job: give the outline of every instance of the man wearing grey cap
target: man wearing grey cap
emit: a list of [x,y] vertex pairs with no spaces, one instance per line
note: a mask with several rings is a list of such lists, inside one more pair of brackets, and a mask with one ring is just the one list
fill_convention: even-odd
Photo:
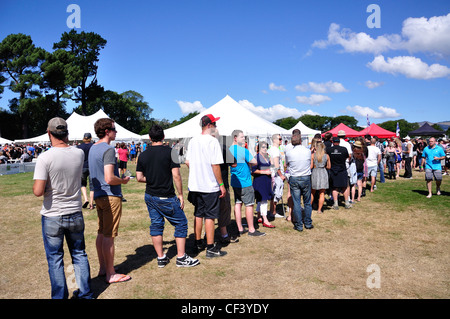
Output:
[[90,286],[90,267],[85,249],[84,228],[84,221],[82,212],[81,193],[81,176],[84,158],[84,154],[82,150],[68,145],[68,129],[66,121],[61,118],[57,117],[49,120],[47,130],[52,147],[38,157],[34,173],[34,180],[33,191],[34,195],[44,197],[41,214],[43,241],[48,263],[48,268],[51,284],[51,296],[55,299],[68,299],[68,290],[64,270],[64,251],[63,246],[65,237],[72,258],[78,290],[74,292],[74,296],[80,298],[93,298]]

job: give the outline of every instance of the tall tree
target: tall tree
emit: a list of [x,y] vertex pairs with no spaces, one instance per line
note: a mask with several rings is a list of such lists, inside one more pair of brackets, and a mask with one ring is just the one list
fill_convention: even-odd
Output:
[[0,44],[0,74],[11,81],[8,86],[10,90],[19,94],[19,99],[10,105],[11,109],[15,108],[20,117],[22,125],[22,134],[24,138],[28,137],[29,115],[32,104],[29,100],[41,96],[38,87],[42,81],[40,66],[44,62],[46,50],[35,46],[30,36],[19,33],[20,34],[9,34]]
[[73,77],[78,77],[77,81],[79,89],[74,98],[75,101],[81,102],[81,111],[83,115],[87,115],[87,90],[89,78],[92,78],[91,83],[96,80],[100,50],[104,48],[107,42],[107,41],[97,34],[93,32],[84,32],[78,33],[74,28],[69,32],[63,33],[60,41],[54,44],[53,49],[64,49],[70,51],[74,56],[74,60],[73,65],[79,69]]
[[51,53],[47,53],[45,62],[41,66],[43,73],[43,83],[41,87],[48,93],[48,91],[52,91],[57,107],[63,108],[63,104],[65,104],[62,99],[70,98],[70,93],[78,85],[77,81],[80,77],[81,71],[78,67],[74,65],[74,56],[71,52],[59,49]]

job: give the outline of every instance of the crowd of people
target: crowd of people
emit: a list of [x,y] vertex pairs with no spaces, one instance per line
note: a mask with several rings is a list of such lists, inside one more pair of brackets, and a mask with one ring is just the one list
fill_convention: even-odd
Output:
[[43,152],[47,151],[51,146],[48,144],[23,144],[5,143],[4,145],[0,145],[0,164],[15,163],[32,162],[36,158]]
[[[179,153],[182,148],[176,143],[170,147],[164,140],[164,131],[159,125],[153,125],[149,132],[150,144],[131,152],[124,143],[117,143],[116,148],[110,144],[115,141],[116,131],[115,122],[108,118],[100,119],[93,125],[98,141],[93,144],[91,133],[86,133],[82,142],[75,147],[68,144],[68,125],[61,117],[49,120],[47,131],[51,145],[37,157],[34,175],[33,194],[44,197],[41,212],[42,232],[50,277],[52,298],[68,298],[63,261],[63,244],[66,239],[73,262],[78,290],[73,293],[76,298],[92,298],[90,267],[85,249],[83,207],[96,208],[98,219],[96,246],[99,265],[99,274],[109,284],[131,281],[130,275],[117,273],[114,267],[115,239],[118,235],[122,211],[123,194],[121,186],[131,181],[120,163],[128,159],[136,161],[136,180],[145,184],[145,200],[150,220],[150,234],[157,256],[157,266],[163,269],[171,260],[163,251],[163,236],[166,219],[174,226],[174,234],[177,250],[176,267],[191,267],[199,265],[201,261],[186,254],[186,241],[188,228],[180,167],[180,156],[189,169],[187,199],[194,207],[194,248],[199,255],[205,249],[207,259],[228,255],[222,248],[236,242],[244,235],[261,238],[267,234],[259,230],[258,223],[269,230],[276,227],[270,222],[280,216],[292,222],[296,232],[314,228],[312,221],[313,206],[317,205],[317,213],[323,213],[325,204],[337,209],[342,205],[348,210],[365,195],[366,183],[370,183],[370,192],[376,189],[377,173],[382,184],[386,167],[390,179],[398,178],[399,167],[405,167],[405,178],[410,178],[411,169],[417,166],[424,171],[430,198],[432,179],[436,181],[437,195],[440,195],[442,163],[447,167],[446,154],[449,150],[446,144],[430,138],[426,146],[421,139],[415,142],[395,140],[381,141],[374,137],[347,139],[343,130],[334,137],[329,134],[315,136],[309,148],[303,145],[300,130],[293,130],[289,143],[282,144],[282,135],[272,135],[270,146],[266,141],[257,142],[255,156],[248,149],[243,130],[233,130],[231,143],[225,143],[217,125],[220,119],[208,114],[201,118],[202,133],[189,141],[186,154]],[[238,231],[230,233],[231,215],[233,209]],[[287,183],[287,212],[284,214],[284,189]],[[220,234],[220,240],[215,239],[216,220]],[[277,213],[277,205],[282,202],[283,214]],[[87,182],[90,186],[89,200],[86,193]],[[232,187],[235,203],[231,202],[230,193]],[[343,195],[344,203],[340,203],[339,193]],[[254,213],[255,204],[257,217]]]

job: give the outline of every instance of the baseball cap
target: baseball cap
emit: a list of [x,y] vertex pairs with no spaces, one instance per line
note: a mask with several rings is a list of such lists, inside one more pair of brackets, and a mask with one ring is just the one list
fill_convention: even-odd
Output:
[[216,121],[220,119],[220,117],[215,118],[212,114],[208,114],[204,116],[201,119],[200,123],[201,127],[203,127],[209,124],[215,123]]
[[48,125],[47,130],[54,134],[61,135],[65,134],[68,132],[68,128],[67,124],[65,120],[59,117],[53,117],[48,123]]
[[91,139],[92,137],[91,133],[87,132],[89,133],[85,133],[84,135],[84,139]]
[[333,142],[340,142],[340,138],[338,137],[333,137]]

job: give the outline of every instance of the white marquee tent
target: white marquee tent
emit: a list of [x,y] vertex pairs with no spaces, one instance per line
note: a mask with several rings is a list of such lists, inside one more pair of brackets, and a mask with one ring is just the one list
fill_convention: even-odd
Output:
[[[233,99],[228,95],[212,106],[191,119],[174,127],[164,130],[165,138],[168,139],[189,138],[201,134],[200,119],[207,114],[211,114],[215,117],[220,117],[217,123],[217,127],[221,136],[230,136],[234,129],[242,130],[246,136],[253,137],[269,137],[275,134],[290,135],[290,132],[281,127],[274,124],[262,118],[248,110]],[[148,139],[148,135],[143,135],[142,138]]]
[[0,137],[0,145],[9,144],[13,143],[13,141]]
[[291,133],[294,129],[298,129],[301,131],[301,135],[304,136],[312,137],[316,134],[321,134],[321,131],[312,129],[303,124],[300,120],[296,125],[289,130]]
[[[94,129],[94,124],[98,119],[103,118],[109,118],[109,116],[101,109],[94,114],[87,116],[83,116],[73,112],[66,121],[68,126],[69,134],[69,140],[77,140],[81,141],[83,138],[85,133],[91,133],[93,139],[96,139],[96,135]],[[115,122],[115,126],[117,130],[116,138],[116,142],[125,141],[138,141],[142,140],[141,136],[130,131],[126,129],[119,124]],[[13,142],[17,143],[50,143],[47,132],[43,134],[32,138],[24,139],[18,139]]]

